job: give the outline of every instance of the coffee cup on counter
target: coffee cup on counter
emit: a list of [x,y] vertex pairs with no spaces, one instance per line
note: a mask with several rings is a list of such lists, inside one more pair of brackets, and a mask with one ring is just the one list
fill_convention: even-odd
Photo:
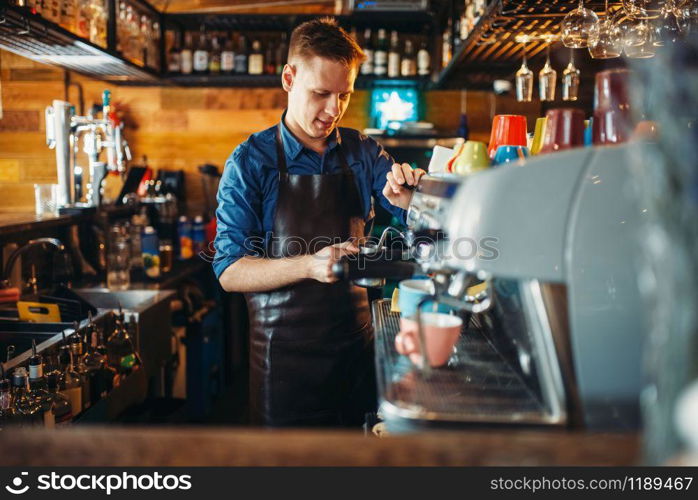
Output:
[[[403,318],[411,318],[415,316],[417,307],[422,299],[435,294],[434,283],[429,279],[408,279],[400,282],[398,286],[399,290],[398,297],[398,307]],[[421,307],[423,312],[429,311],[446,313],[450,312],[452,308],[444,304],[433,302],[428,302]]]
[[[424,312],[420,316],[429,367],[445,366],[451,356],[454,347],[460,335],[463,323],[460,317],[443,313]],[[416,319],[403,317],[400,321],[400,331],[395,340],[395,347],[400,354],[405,355],[417,366],[423,366],[424,361],[418,326]]]
[[585,122],[584,111],[572,108],[559,108],[549,110],[546,115],[546,119],[545,132],[542,146],[540,150],[540,154],[547,154],[572,148],[584,146]]

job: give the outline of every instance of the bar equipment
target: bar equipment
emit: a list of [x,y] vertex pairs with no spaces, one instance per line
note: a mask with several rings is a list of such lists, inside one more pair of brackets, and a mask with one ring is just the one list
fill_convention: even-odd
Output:
[[[599,429],[632,429],[638,426],[640,392],[643,387],[641,355],[646,329],[637,281],[638,241],[643,209],[624,186],[631,175],[627,144],[615,147],[581,148],[530,158],[522,168],[491,169],[472,176],[423,177],[416,189],[407,214],[408,231],[404,232],[409,262],[384,263],[373,269],[388,277],[405,274],[394,270],[412,264],[413,274],[429,274],[434,284],[434,295],[423,298],[457,307],[465,325],[446,368],[417,367],[396,351],[395,338],[400,328],[398,315],[390,312],[390,301],[381,300],[373,302],[381,409],[390,432],[480,424],[533,425]],[[351,280],[354,275],[351,263],[343,262],[336,267],[337,275]],[[468,289],[480,282],[484,289],[476,296],[469,296]]]
[[[117,172],[121,175],[125,170],[126,161],[131,159],[130,149],[123,135],[123,124],[116,125],[109,117],[111,106],[111,93],[105,89],[102,98],[102,118],[95,118],[95,112],[91,112],[86,116],[77,116],[73,106],[68,102],[56,100],[45,110],[46,128],[46,141],[48,148],[56,150],[56,157],[58,184],[58,206],[63,207],[72,206],[79,202],[75,192],[86,192],[84,206],[98,206],[101,202],[101,184],[107,172]],[[86,190],[82,190],[82,185],[76,190],[77,178],[82,184],[82,175],[75,176],[85,170],[76,162],[81,138],[83,145],[83,151],[88,157],[89,183]],[[106,162],[100,159],[102,151],[106,151]]]

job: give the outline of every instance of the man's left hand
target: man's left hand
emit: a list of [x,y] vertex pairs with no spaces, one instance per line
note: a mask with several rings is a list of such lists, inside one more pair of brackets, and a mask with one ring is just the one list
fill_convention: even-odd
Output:
[[383,189],[383,194],[392,205],[397,206],[404,209],[408,208],[413,192],[405,186],[416,186],[422,176],[427,173],[421,169],[412,169],[410,165],[406,163],[401,164],[393,163],[391,171],[387,175],[387,181]]

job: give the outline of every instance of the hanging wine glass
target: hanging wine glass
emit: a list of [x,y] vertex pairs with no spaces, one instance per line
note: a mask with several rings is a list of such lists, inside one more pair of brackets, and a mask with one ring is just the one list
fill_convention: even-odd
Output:
[[550,61],[550,41],[546,48],[546,61],[544,66],[539,73],[539,92],[541,101],[555,101],[557,71],[552,68]]
[[566,15],[562,22],[561,29],[561,39],[565,47],[572,48],[586,48],[589,44],[589,39],[594,37],[599,28],[599,20],[597,15],[592,10],[584,8],[583,0],[579,0],[579,4],[578,8],[571,11]]
[[563,72],[562,81],[562,99],[565,101],[576,101],[578,98],[578,94],[580,82],[580,70],[574,66],[574,49],[570,49],[570,60],[568,65]]
[[523,58],[522,65],[516,73],[515,80],[516,78],[516,94],[518,102],[532,102],[533,84],[534,74],[527,66],[526,47],[526,43],[524,40],[523,45]]
[[675,43],[680,37],[682,33],[682,29],[680,23],[683,19],[683,14],[682,10],[678,9],[672,0],[666,0],[663,4],[660,10],[659,16],[653,21],[652,28],[654,32],[654,39],[653,44],[656,46],[662,46],[666,43]]
[[624,45],[624,52],[626,57],[636,59],[652,58],[655,54],[656,47],[654,44],[654,34],[650,29],[643,44],[635,45]]
[[651,30],[649,22],[640,15],[635,15],[639,12],[637,9],[631,14],[625,12],[621,15],[617,25],[620,31],[624,48],[635,46],[640,46],[645,45],[650,35]]
[[610,13],[608,7],[608,0],[605,1],[605,17],[599,24],[599,28],[593,37],[590,37],[588,50],[592,58],[597,59],[606,59],[620,57],[623,48],[622,41],[621,32],[612,15]]

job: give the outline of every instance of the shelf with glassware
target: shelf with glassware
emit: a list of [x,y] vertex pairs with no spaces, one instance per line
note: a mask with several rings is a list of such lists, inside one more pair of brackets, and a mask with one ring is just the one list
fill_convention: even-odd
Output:
[[[494,80],[511,76],[523,54],[522,38],[527,37],[526,53],[529,61],[539,57],[551,42],[550,37],[559,33],[559,22],[570,12],[578,8],[578,0],[555,0],[550,2],[501,0],[487,2],[479,0],[465,0],[447,21],[442,36],[441,69],[434,81],[433,88],[443,88],[489,86]],[[599,12],[603,11],[604,2],[593,1],[586,4]]]
[[130,0],[121,4],[137,5],[143,22],[138,26],[145,30],[142,37],[143,54],[150,53],[151,64],[125,51],[127,38],[120,37],[117,31],[117,0],[86,0],[78,2],[45,2],[26,0],[12,0],[0,6],[0,47],[36,61],[57,66],[105,81],[154,83],[158,81],[160,64],[159,49],[159,13],[143,0]]

